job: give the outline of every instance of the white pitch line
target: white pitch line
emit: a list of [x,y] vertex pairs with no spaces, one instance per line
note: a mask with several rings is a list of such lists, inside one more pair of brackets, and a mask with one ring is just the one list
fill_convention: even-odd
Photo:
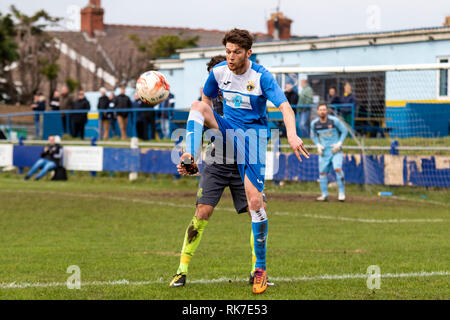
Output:
[[[324,274],[326,275],[293,277],[294,278],[282,277],[270,277],[271,280],[279,282],[293,282],[310,281],[333,280],[366,279],[370,276],[374,276],[367,274],[354,274],[332,275]],[[166,280],[161,278],[157,280],[139,281],[129,281],[124,279],[112,281],[99,281],[81,282],[81,286],[139,286],[157,284],[167,284],[169,280]],[[40,288],[66,287],[67,283],[63,282],[33,283],[19,283],[14,282],[10,283],[0,283],[0,290],[15,289]],[[420,271],[422,272],[406,273],[392,273],[380,274],[380,278],[416,278],[425,277],[446,276],[450,276],[450,271],[438,271],[430,272]],[[189,280],[189,283],[198,284],[208,284],[232,282],[247,282],[248,279],[239,278],[222,277],[217,279],[205,279]]]
[[273,215],[286,216],[294,216],[319,219],[333,220],[348,221],[366,223],[425,223],[445,222],[443,219],[369,219],[355,218],[335,216],[328,216],[312,214],[302,214],[286,212],[274,212]]
[[[273,215],[284,216],[292,216],[309,218],[318,219],[333,220],[366,223],[417,223],[435,223],[446,222],[446,220],[438,218],[436,219],[371,219],[355,218],[339,216],[331,216],[312,214],[303,214],[287,212],[274,212]],[[120,201],[130,201],[136,203],[150,204],[164,206],[179,208],[195,209],[195,205],[179,204],[169,202],[141,199],[121,197],[114,196],[86,194],[80,193],[57,192],[49,191],[31,191],[25,190],[20,193],[30,193],[37,194],[35,193],[67,196],[96,199],[104,199]],[[218,207],[215,209],[230,212],[235,212],[234,208]],[[14,190],[0,190],[0,192],[18,192]]]

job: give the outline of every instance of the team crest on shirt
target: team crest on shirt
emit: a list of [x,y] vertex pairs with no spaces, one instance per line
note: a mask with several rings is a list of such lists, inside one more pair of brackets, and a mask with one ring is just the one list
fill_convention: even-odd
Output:
[[246,88],[249,92],[253,91],[255,88],[255,83],[252,81],[248,81]]
[[328,129],[332,129],[333,127],[332,123],[331,125],[330,123],[328,126]]

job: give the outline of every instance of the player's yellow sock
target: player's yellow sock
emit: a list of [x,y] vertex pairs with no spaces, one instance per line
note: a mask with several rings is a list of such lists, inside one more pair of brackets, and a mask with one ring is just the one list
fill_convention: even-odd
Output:
[[208,222],[207,220],[200,219],[194,216],[194,217],[188,227],[185,234],[184,241],[181,253],[180,264],[176,274],[183,273],[188,274],[188,267],[189,263],[199,244],[204,230]]

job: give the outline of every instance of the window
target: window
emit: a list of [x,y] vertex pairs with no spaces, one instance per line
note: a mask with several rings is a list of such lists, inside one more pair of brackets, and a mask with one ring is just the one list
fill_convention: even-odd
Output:
[[[439,72],[439,97],[448,97],[449,95],[449,69],[440,69]],[[449,63],[449,59],[447,58],[441,58],[440,60],[439,58],[439,63]]]

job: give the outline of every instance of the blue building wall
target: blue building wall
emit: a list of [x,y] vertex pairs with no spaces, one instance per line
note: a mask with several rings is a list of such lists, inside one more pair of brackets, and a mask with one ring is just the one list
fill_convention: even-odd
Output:
[[[307,51],[272,53],[257,53],[258,62],[266,67],[292,66],[311,67],[352,66],[379,65],[406,64],[436,63],[439,56],[450,56],[450,40],[411,43],[355,47]],[[432,100],[437,99],[437,76],[435,71],[419,71],[415,72],[387,72],[386,77],[386,100]],[[205,64],[210,59],[192,59],[184,61],[184,69],[177,69],[169,79],[174,93],[177,98],[177,108],[190,106],[193,100],[198,99],[199,91],[207,77]],[[171,71],[160,69],[167,76]],[[412,89],[423,83],[416,91]]]

